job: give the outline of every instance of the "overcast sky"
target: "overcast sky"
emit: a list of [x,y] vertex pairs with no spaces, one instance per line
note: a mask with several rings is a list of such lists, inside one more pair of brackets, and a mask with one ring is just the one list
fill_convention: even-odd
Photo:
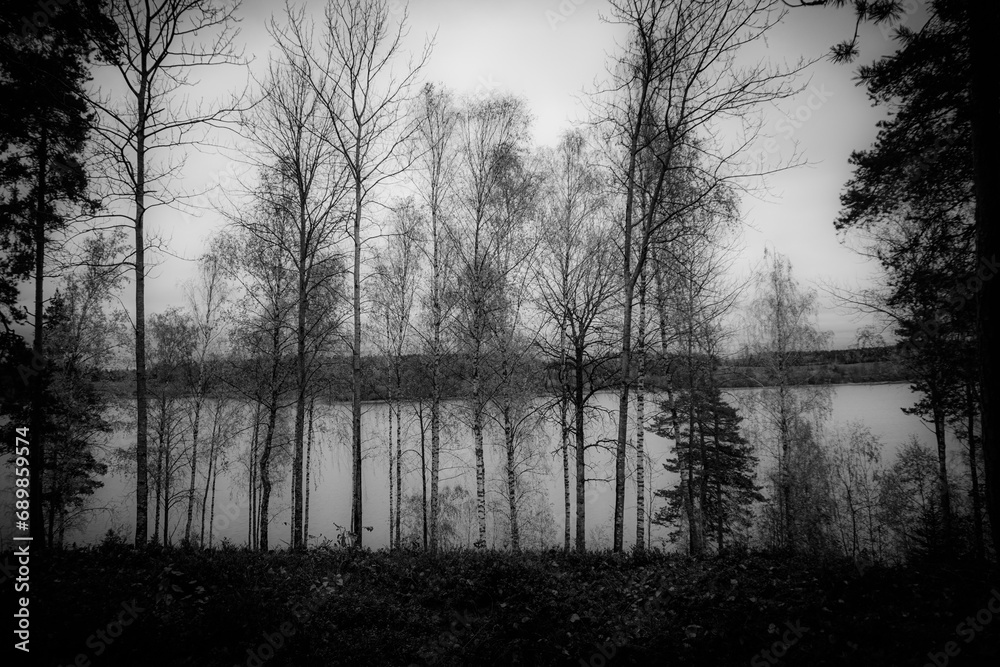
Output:
[[[410,0],[408,9],[410,30],[406,44],[416,53],[435,34],[434,48],[423,79],[441,83],[460,94],[480,94],[493,90],[510,91],[525,98],[533,115],[535,145],[555,145],[561,133],[585,118],[584,96],[604,74],[616,41],[622,39],[621,29],[603,22],[599,15],[608,13],[607,2],[596,0]],[[851,172],[847,160],[852,150],[869,147],[876,133],[875,124],[885,111],[872,108],[863,90],[855,85],[856,65],[834,64],[825,59],[812,66],[801,80],[802,94],[765,111],[764,134],[773,138],[776,159],[789,158],[795,147],[810,164],[769,178],[767,191],[742,201],[742,252],[734,270],[744,273],[761,260],[765,247],[790,257],[794,274],[804,286],[863,284],[876,269],[842,244],[832,225],[839,208],[839,195]],[[209,210],[197,217],[166,211],[156,212],[153,224],[169,237],[172,251],[184,259],[163,256],[147,281],[147,313],[155,313],[183,302],[182,283],[194,273],[192,259],[200,255],[206,239],[223,224],[221,216]],[[851,35],[855,26],[850,9],[801,8],[793,10],[769,36],[763,57],[788,63],[825,56],[831,45]],[[282,4],[265,0],[244,0],[240,40],[253,60],[252,71],[261,73],[273,46],[264,26],[273,12],[283,15]],[[230,158],[192,152],[180,184],[191,192],[213,183],[225,183],[243,168]],[[820,328],[834,332],[833,346],[850,347],[860,323],[821,297]],[[893,49],[886,30],[869,26],[862,29],[860,63],[867,63]],[[213,91],[240,86],[241,74],[231,69],[204,75]],[[908,25],[917,25],[922,17],[917,10],[902,17]],[[322,12],[323,2],[307,2],[309,11]],[[124,303],[135,303],[130,290],[125,290]],[[399,0],[394,15],[401,17],[404,4]]]

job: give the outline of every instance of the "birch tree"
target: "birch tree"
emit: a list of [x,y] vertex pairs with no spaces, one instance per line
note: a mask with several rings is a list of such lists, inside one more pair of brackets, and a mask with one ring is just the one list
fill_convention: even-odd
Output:
[[802,290],[792,276],[790,262],[782,255],[772,254],[767,257],[767,265],[758,277],[757,292],[748,309],[747,349],[761,369],[760,387],[753,397],[753,407],[764,423],[769,443],[773,444],[778,467],[775,496],[780,518],[780,544],[791,551],[797,548],[797,529],[801,522],[796,515],[794,463],[798,456],[797,448],[812,439],[812,423],[830,410],[830,389],[818,385],[796,386],[793,369],[800,364],[804,353],[825,348],[830,335],[819,330],[813,322],[817,312],[815,292]]
[[188,286],[187,293],[195,341],[187,381],[191,394],[192,407],[191,424],[191,465],[188,494],[188,502],[184,536],[184,543],[190,543],[195,500],[198,451],[202,412],[209,393],[217,378],[213,377],[218,350],[217,346],[222,332],[220,320],[221,310],[227,297],[227,287],[224,283],[219,258],[211,254],[207,254],[200,259],[196,281]]
[[[615,57],[608,86],[598,93],[596,115],[612,145],[616,179],[623,205],[621,236],[622,321],[619,373],[619,410],[615,473],[614,551],[623,549],[629,393],[634,382],[632,321],[636,289],[656,236],[713,196],[720,187],[744,177],[760,175],[738,163],[760,127],[753,114],[759,106],[788,96],[795,92],[788,79],[796,70],[771,68],[759,63],[748,66],[736,62],[742,47],[762,39],[780,17],[775,0],[729,0],[723,3],[706,0],[613,0],[609,22],[627,27],[630,36],[622,52]],[[707,141],[717,123],[733,119],[742,131],[734,142]],[[640,165],[645,162],[651,170],[647,178],[639,179]],[[672,192],[671,183],[688,183],[686,190]],[[640,191],[647,201],[640,206]]]
[[98,43],[101,56],[122,88],[121,93],[97,91],[89,100],[98,112],[97,134],[103,159],[100,165],[107,195],[130,213],[111,213],[106,225],[129,228],[134,234],[134,249],[125,261],[135,272],[135,363],[137,422],[136,445],[136,546],[146,543],[148,527],[147,438],[148,409],[147,404],[145,285],[149,233],[147,215],[154,207],[182,205],[185,195],[173,189],[171,179],[183,168],[185,148],[203,142],[202,131],[226,119],[235,104],[217,106],[213,109],[188,109],[182,103],[182,93],[197,83],[189,77],[194,70],[204,67],[241,64],[242,58],[233,45],[237,34],[235,13],[240,3],[227,0],[108,0],[107,11],[114,28]]
[[[259,412],[255,417],[254,435],[251,439],[251,490],[254,485],[254,468],[259,475],[260,487],[259,514],[251,532],[256,533],[259,548],[265,552],[269,547],[270,498],[273,486],[272,468],[279,413],[288,404],[285,395],[294,382],[284,361],[294,347],[294,326],[291,321],[296,310],[294,273],[288,254],[261,234],[252,233],[252,229],[291,227],[293,223],[282,217],[284,211],[271,209],[259,204],[244,216],[235,218],[233,230],[220,237],[218,246],[226,260],[225,271],[241,289],[242,296],[237,309],[242,316],[234,323],[231,333],[233,360],[237,367],[233,387],[251,401]],[[264,426],[258,454],[258,431],[262,421]]]
[[[304,75],[302,61],[287,61],[293,55],[284,50],[272,60],[260,103],[242,120],[246,133],[258,150],[255,158],[261,169],[271,172],[278,188],[254,188],[252,196],[268,206],[281,210],[293,226],[287,230],[269,225],[246,228],[286,254],[295,273],[296,315],[296,389],[292,479],[291,545],[294,550],[303,547],[303,478],[306,417],[311,372],[318,350],[307,343],[327,342],[323,331],[315,329],[328,318],[311,316],[319,305],[315,292],[329,288],[340,268],[338,247],[344,238],[345,204],[348,173],[341,155],[327,140],[334,131],[334,119],[330,117],[311,83]],[[280,28],[273,20],[269,29],[273,35],[280,36]]]
[[431,386],[430,424],[431,432],[430,548],[434,554],[438,549],[440,451],[441,447],[442,358],[445,350],[444,323],[447,315],[443,295],[447,283],[450,264],[445,260],[448,237],[447,220],[448,186],[454,175],[456,157],[454,141],[457,116],[450,93],[445,89],[427,83],[417,101],[415,116],[419,119],[418,130],[414,136],[415,152],[419,157],[414,164],[415,179],[418,191],[428,211],[428,235],[425,247],[426,260],[430,263],[429,287],[424,293],[425,309],[428,313],[430,331],[424,338],[431,357],[430,381]]
[[597,409],[592,400],[597,392],[607,388],[602,379],[615,357],[607,343],[613,332],[611,313],[618,287],[608,223],[608,199],[585,136],[579,132],[570,132],[563,136],[547,167],[549,175],[543,193],[542,234],[539,240],[539,258],[535,274],[537,307],[548,324],[551,335],[539,339],[538,345],[545,357],[557,363],[560,389],[560,429],[563,453],[564,495],[564,543],[567,550],[570,530],[570,439],[573,443],[576,509],[575,548],[581,552],[586,551],[586,490],[587,476],[586,451],[598,445],[588,441],[586,427],[589,415]]
[[458,124],[459,167],[457,176],[456,221],[451,230],[456,262],[454,295],[457,314],[453,323],[470,366],[469,413],[476,467],[478,546],[486,543],[486,481],[484,451],[484,412],[490,398],[486,380],[485,361],[497,319],[503,316],[506,306],[503,290],[510,265],[501,261],[501,255],[510,239],[510,220],[502,215],[498,199],[505,166],[527,142],[528,117],[522,102],[518,98],[496,96],[467,102]]
[[520,478],[528,458],[524,441],[531,430],[531,424],[538,421],[539,408],[531,405],[531,397],[539,392],[537,383],[532,381],[528,354],[533,349],[536,333],[527,323],[528,287],[537,239],[530,227],[537,217],[540,178],[529,163],[527,154],[507,150],[497,168],[500,179],[497,194],[498,217],[502,236],[497,264],[503,276],[499,289],[506,296],[503,311],[490,321],[496,346],[493,383],[495,387],[492,403],[496,410],[493,416],[503,435],[510,548],[515,552],[520,550],[518,507],[522,493]]
[[[169,546],[171,537],[170,514],[171,508],[188,497],[185,488],[175,488],[174,483],[182,471],[186,453],[190,456],[190,449],[183,449],[186,433],[183,424],[182,397],[185,387],[184,371],[192,361],[196,348],[194,326],[190,316],[176,307],[150,317],[151,347],[149,356],[151,375],[151,394],[155,400],[156,410],[152,432],[155,438],[156,465],[155,492],[154,542],[158,542],[156,527],[160,525],[160,515],[162,509],[162,543]],[[191,466],[196,465],[191,458]]]
[[361,437],[362,331],[362,257],[365,245],[366,215],[380,187],[398,177],[408,165],[404,148],[416,131],[417,122],[405,112],[415,92],[417,78],[430,53],[429,43],[418,58],[409,62],[399,71],[398,63],[405,33],[406,13],[395,27],[391,23],[392,8],[388,0],[365,0],[349,3],[332,1],[326,4],[322,28],[322,49],[314,49],[311,30],[307,27],[304,12],[289,12],[287,28],[275,31],[279,46],[306,79],[331,120],[331,131],[324,137],[345,163],[353,196],[349,237],[353,245],[353,297],[354,331],[352,346],[352,506],[350,531],[357,546],[362,543],[362,442]]
[[[420,212],[410,199],[401,203],[394,212],[386,247],[375,263],[376,284],[373,313],[378,326],[385,324],[385,338],[393,385],[390,401],[390,482],[395,474],[395,497],[389,500],[396,505],[392,515],[394,522],[390,527],[398,545],[400,536],[402,501],[402,440],[403,362],[412,338],[412,320],[420,268],[420,229],[423,225]],[[391,433],[391,416],[395,414],[395,434]],[[395,456],[391,454],[393,434],[395,438]]]

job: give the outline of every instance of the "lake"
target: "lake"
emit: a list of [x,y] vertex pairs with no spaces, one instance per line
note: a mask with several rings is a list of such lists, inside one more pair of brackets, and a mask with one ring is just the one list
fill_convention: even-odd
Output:
[[[350,405],[317,403],[311,479],[309,532],[313,543],[338,536],[337,526],[350,525]],[[917,417],[902,413],[901,408],[910,406],[915,398],[906,383],[833,385],[832,408],[825,430],[850,421],[863,421],[883,442],[883,462],[891,462],[898,447],[914,436],[926,446],[934,447],[933,432]],[[523,512],[522,545],[532,547],[561,544],[563,532],[562,456],[558,450],[558,423],[542,421],[525,440],[522,458],[524,489],[533,511]],[[364,534],[364,544],[376,549],[389,543],[388,406],[384,403],[365,403],[362,424],[366,460],[363,465],[363,522],[373,530]],[[442,436],[441,487],[461,485],[471,493],[465,504],[456,502],[453,543],[476,540],[474,515],[475,479],[471,432],[462,420],[462,403],[453,401],[445,405],[449,423]],[[239,545],[247,541],[248,508],[245,465],[235,453],[247,448],[250,432],[235,435],[231,469],[217,480],[214,541],[226,538]],[[67,533],[66,542],[89,543],[100,539],[110,527],[124,528],[130,537],[134,526],[134,480],[110,473],[90,504],[103,510],[94,514],[86,526]],[[607,480],[588,482],[587,503],[588,548],[610,547],[613,530],[613,457],[610,450],[588,450],[589,477]],[[416,406],[403,403],[404,450],[404,494],[420,492],[419,451],[420,442]],[[487,495],[490,506],[506,511],[506,493],[502,441],[495,430],[486,436]],[[289,539],[290,477],[276,475],[271,503],[273,514],[270,525],[271,547],[284,547]],[[654,488],[666,488],[676,484],[676,476],[664,471],[661,464],[670,455],[671,441],[647,432],[644,444],[652,464]],[[598,396],[595,403],[609,412],[609,417],[595,418],[587,438],[615,438],[613,415],[617,413],[617,397],[609,392]],[[635,485],[632,477],[626,487],[625,547],[635,540]],[[186,500],[171,510],[171,527],[175,544],[183,535]],[[488,540],[500,548],[505,544],[505,527],[489,521]],[[135,436],[128,429],[115,433],[111,444],[121,448]],[[751,389],[733,389],[724,392],[734,404]],[[659,544],[667,530],[653,525],[653,544]],[[950,456],[959,455],[959,443],[949,434]],[[10,530],[5,529],[0,539],[9,548]],[[0,504],[9,507],[13,496],[7,491]],[[430,463],[430,436],[428,427],[426,449],[428,468]],[[194,531],[198,533],[200,514],[196,508]],[[647,396],[647,418],[655,407]],[[575,489],[571,448],[571,492]],[[150,499],[150,531],[153,517],[151,484]],[[178,486],[188,485],[182,473]],[[634,462],[630,460],[629,473],[634,473]]]

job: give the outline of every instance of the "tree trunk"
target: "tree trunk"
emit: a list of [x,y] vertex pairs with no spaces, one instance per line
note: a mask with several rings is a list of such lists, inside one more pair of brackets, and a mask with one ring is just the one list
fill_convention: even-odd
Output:
[[699,440],[699,453],[701,473],[698,509],[699,527],[702,552],[707,551],[710,535],[710,525],[707,518],[708,494],[709,466],[704,428],[705,415],[700,413],[698,434]]
[[968,438],[971,489],[973,513],[975,557],[981,561],[985,558],[984,531],[976,455],[976,441],[974,429],[976,412],[975,389],[973,383],[970,378],[966,383],[965,389],[966,395],[966,414]]
[[162,483],[164,443],[165,433],[165,407],[162,400],[161,401],[159,416],[159,427],[157,449],[157,462],[156,466],[154,510],[155,517],[154,521],[153,542],[158,544],[160,534],[159,532],[160,522]]
[[31,379],[31,405],[29,439],[29,479],[31,498],[29,503],[30,535],[33,540],[37,540],[36,547],[45,549],[46,539],[43,510],[44,490],[43,486],[45,459],[45,436],[43,422],[43,409],[45,374],[47,364],[44,347],[44,290],[45,238],[48,150],[47,133],[43,128],[37,152],[38,171],[36,189],[34,237],[35,253],[34,314],[34,335],[33,346],[34,360],[41,363]]
[[402,495],[401,491],[402,479],[401,454],[402,454],[402,437],[401,424],[402,404],[399,398],[402,392],[401,381],[397,378],[396,419],[396,448],[395,473],[396,477],[395,516],[395,544],[400,545],[401,529],[401,509]]
[[144,239],[145,187],[146,100],[149,82],[144,74],[140,78],[137,99],[135,190],[134,188],[135,214],[134,226],[135,236],[135,361],[137,426],[136,449],[137,480],[136,485],[136,515],[135,546],[140,547],[146,543],[148,526],[147,435],[148,414],[146,402],[147,384],[145,338],[145,312],[144,293],[145,271],[144,257],[145,245]]
[[47,525],[43,527],[47,529],[47,542],[43,541],[52,547],[56,547],[55,540],[55,521],[57,512],[57,508],[62,509],[61,495],[58,490],[61,483],[56,472],[58,469],[58,451],[54,450],[51,454],[51,462],[52,471],[50,484],[48,508],[48,518]]
[[427,487],[426,446],[426,441],[423,414],[423,405],[421,402],[420,407],[421,411],[420,418],[420,448],[422,495],[422,525],[423,549],[426,553],[428,549],[428,516]]
[[473,360],[473,375],[472,379],[473,391],[473,429],[476,469],[476,481],[477,495],[476,499],[478,534],[476,546],[482,548],[486,546],[485,474],[483,428],[482,418],[483,408],[480,368],[481,362],[480,343],[477,339]]
[[199,540],[201,549],[205,547],[205,531],[206,509],[211,481],[214,469],[216,445],[218,436],[218,424],[222,405],[221,400],[218,400],[215,409],[215,417],[213,421],[212,433],[210,437],[210,441],[208,457],[208,467],[206,475],[206,481],[202,504],[200,522],[201,523]]
[[569,464],[569,436],[567,387],[563,384],[563,394],[560,401],[560,428],[562,447],[563,481],[564,499],[564,553],[569,553],[571,546],[571,502]]
[[[975,191],[976,249],[980,265],[996,264],[1000,250],[1000,198],[997,185],[1000,181],[1000,157],[995,148],[1000,142],[1000,125],[997,121],[1000,110],[1000,92],[996,85],[996,37],[1000,32],[1000,8],[996,3],[981,1],[969,3],[971,33],[970,46],[972,66],[971,97],[971,116]],[[1000,311],[1000,290],[994,266],[990,273],[992,279],[984,280],[976,298],[980,380],[980,397],[981,439],[985,469],[986,504],[989,515],[994,545],[1000,545],[1000,437],[997,426],[1000,373],[995,345],[1000,336],[997,325],[997,318]]]
[[309,402],[308,419],[308,430],[306,451],[304,501],[303,526],[302,546],[304,550],[308,546],[309,534],[310,487],[311,473],[311,452],[313,444],[314,432],[314,409],[315,397],[311,397]]
[[394,486],[395,482],[394,473],[393,434],[393,406],[391,402],[387,407],[388,420],[388,434],[387,438],[389,461],[389,496],[388,500],[389,506],[389,547],[392,551],[394,544]]
[[173,439],[173,434],[168,420],[166,429],[166,437],[164,438],[163,457],[164,466],[163,471],[163,546],[170,546],[169,537],[169,514],[171,495],[170,497],[171,463],[170,456]]
[[510,517],[510,541],[512,552],[520,552],[517,499],[516,491],[515,448],[515,442],[513,428],[510,417],[511,407],[508,397],[503,413],[503,425],[507,457],[506,465],[509,509]]
[[627,280],[624,301],[623,329],[620,372],[621,376],[618,413],[618,436],[615,460],[615,495],[613,552],[623,551],[623,537],[624,523],[626,446],[628,425],[628,404],[631,368],[631,338],[632,300],[635,296],[631,280]]
[[[249,506],[248,542],[251,549],[256,549],[258,545],[259,530],[258,532],[259,521],[257,485],[258,481],[257,470],[260,425],[261,419],[262,402],[258,399],[255,403],[253,429],[251,443],[249,470],[249,486],[248,490]],[[210,525],[210,537],[211,535],[211,523]]]
[[576,450],[576,551],[583,554],[586,550],[586,498],[585,489],[586,479],[585,456],[584,407],[584,347],[578,343],[575,347],[574,371],[575,375],[575,401],[574,399]]
[[265,434],[265,440],[259,463],[261,486],[261,493],[259,519],[259,549],[264,552],[269,551],[269,521],[268,517],[270,496],[272,487],[270,476],[269,466],[277,415],[277,404],[278,398],[277,391],[272,390],[271,399],[268,414],[268,421]]
[[[353,384],[352,403],[352,497],[351,530],[356,548],[362,546],[363,523],[361,409],[361,256],[362,183],[360,143],[355,143],[354,159],[355,177],[355,201],[353,227],[353,261],[353,308],[354,324],[352,354],[352,380]],[[362,129],[359,123],[356,136],[360,138]]]
[[[566,321],[567,317],[563,312],[560,322],[560,360],[558,377],[561,391],[560,406],[560,432],[562,444],[564,499],[564,552],[569,553],[571,546],[571,501],[569,471],[569,436],[570,428],[568,411],[571,391],[568,378]],[[570,244],[568,233],[564,241],[566,250],[562,257],[561,288],[563,302],[568,305],[569,299],[568,270],[567,266]],[[569,209],[570,205],[567,201],[566,225],[565,230],[569,230],[570,213]]]
[[624,225],[622,278],[624,286],[620,380],[621,384],[619,400],[618,433],[615,462],[614,552],[622,552],[623,546],[625,487],[625,467],[628,420],[628,399],[631,368],[631,326],[635,281],[632,265],[634,210],[637,185],[635,180],[639,151],[639,138],[644,126],[648,91],[650,83],[647,71],[643,71],[640,82],[640,90],[635,121],[629,128],[629,145],[628,162],[625,176],[626,190]]
[[945,414],[939,398],[932,395],[933,425],[937,447],[938,461],[938,482],[941,507],[943,518],[944,544],[946,549],[951,549],[952,525],[952,514],[950,498],[950,487],[947,472],[947,461],[945,423]]
[[[703,556],[705,548],[704,537],[703,509],[700,492],[696,499],[695,493],[694,462],[695,434],[697,429],[699,443],[702,437],[702,417],[697,410],[695,398],[696,394],[696,378],[694,368],[694,341],[693,322],[689,321],[689,326],[687,334],[688,342],[687,354],[688,358],[688,413],[689,422],[688,445],[688,490],[690,509],[691,553],[696,556]],[[700,473],[703,481],[706,472],[703,466]],[[688,314],[689,318],[693,317],[693,307]],[[700,460],[700,465],[704,466],[704,461]]]
[[303,547],[303,469],[307,380],[306,357],[306,319],[308,307],[307,299],[308,281],[309,276],[306,267],[308,253],[306,205],[305,199],[300,192],[299,201],[298,230],[297,303],[296,350],[297,384],[294,435],[294,450],[292,472],[292,486],[291,549],[300,551]]
[[190,538],[193,515],[193,511],[196,487],[197,453],[201,409],[202,407],[202,399],[200,395],[196,398],[195,405],[195,412],[192,427],[192,442],[191,469],[188,494],[188,501],[184,540],[185,544],[190,545]]
[[783,523],[782,537],[785,541],[785,548],[790,551],[794,551],[798,548],[796,542],[795,519],[791,501],[791,489],[792,485],[791,472],[791,440],[789,411],[787,406],[789,388],[784,384],[786,380],[782,371],[782,385],[778,387],[780,404],[779,421],[779,433],[781,448],[781,459],[779,475],[780,490],[782,501],[782,511],[781,515]]
[[217,472],[212,475],[211,482],[210,512],[209,525],[209,548],[211,548],[213,543],[214,529],[214,522],[216,498],[216,484],[218,476]]
[[[689,550],[691,556],[701,556],[703,552],[695,495],[694,466],[694,458],[693,453],[696,423],[692,383],[689,378],[688,432],[687,457],[686,504],[685,508],[687,513],[689,533]],[[689,364],[691,358],[689,354]]]
[[60,513],[60,518],[58,536],[58,548],[62,549],[65,545],[65,535],[67,515],[66,511],[62,510]]
[[723,505],[723,496],[721,488],[721,480],[716,476],[715,486],[718,517],[717,526],[717,553],[722,554],[724,547],[724,528]]
[[433,318],[432,345],[432,368],[431,378],[432,382],[431,401],[431,480],[430,521],[430,549],[433,554],[437,554],[439,546],[438,528],[439,518],[439,479],[440,457],[441,383],[441,346],[442,308],[440,298],[440,270],[438,216],[436,204],[432,202],[431,220],[432,224],[432,314]]
[[638,360],[636,396],[636,466],[637,488],[636,527],[636,551],[642,551],[645,546],[645,513],[644,423],[644,384],[646,365],[646,348],[645,344],[646,326],[646,292],[645,275],[641,272],[639,286],[639,310],[637,355]]
[[269,551],[269,505],[272,486],[269,467],[272,450],[277,417],[279,392],[278,383],[280,358],[279,354],[280,344],[280,329],[277,322],[272,332],[272,354],[270,380],[270,393],[268,407],[268,420],[265,435],[265,440],[259,463],[260,469],[261,491],[259,518],[259,549],[265,552]]

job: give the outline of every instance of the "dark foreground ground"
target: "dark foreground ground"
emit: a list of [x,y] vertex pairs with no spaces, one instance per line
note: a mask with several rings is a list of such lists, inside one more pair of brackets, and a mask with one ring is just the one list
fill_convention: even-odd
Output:
[[[449,553],[435,560],[419,552],[379,553],[320,549],[303,554],[152,549],[141,553],[124,546],[107,545],[93,549],[31,556],[31,660],[4,664],[81,665],[306,666],[349,665],[752,665],[1000,665],[1000,589],[996,569],[954,564],[860,570],[852,563],[821,563],[766,554],[731,555],[702,561],[659,555],[565,555],[553,552],[514,556],[501,553]],[[5,603],[13,596],[9,579],[2,584]]]

